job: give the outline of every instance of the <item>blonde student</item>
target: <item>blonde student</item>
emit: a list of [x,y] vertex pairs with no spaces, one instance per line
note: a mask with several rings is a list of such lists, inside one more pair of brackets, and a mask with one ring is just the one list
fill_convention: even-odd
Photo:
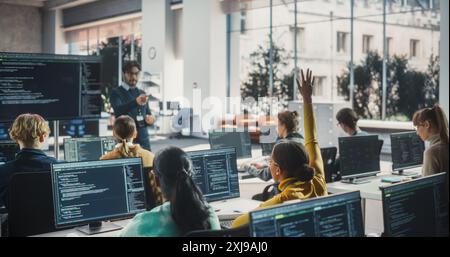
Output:
[[[312,92],[314,81],[312,76],[312,72],[308,70],[305,78],[303,71],[301,71],[302,82],[297,81],[298,86],[304,101],[304,117],[305,145],[292,140],[283,140],[275,145],[270,158],[270,171],[274,180],[279,183],[278,189],[280,193],[260,205],[257,209],[273,206],[287,201],[300,199],[301,200],[327,195],[326,183],[325,178],[322,158],[318,142],[316,125],[312,102]],[[233,222],[232,227],[238,227],[247,224],[249,221],[248,213],[239,217]]]
[[[153,166],[154,154],[149,151],[144,149],[140,145],[131,143],[137,136],[137,131],[135,121],[130,117],[125,115],[117,118],[114,123],[113,128],[113,134],[117,141],[119,142],[116,146],[114,150],[104,155],[99,159],[104,160],[127,158],[133,158],[138,157],[142,158],[144,168],[152,168]],[[155,179],[153,174],[150,174],[148,182],[153,191],[154,199],[153,199],[156,205],[162,204],[164,200],[160,188],[156,184]]]
[[11,176],[19,172],[50,172],[51,168],[51,164],[58,162],[55,158],[47,156],[41,149],[45,143],[50,133],[50,129],[44,118],[37,114],[22,114],[16,118],[9,131],[10,138],[18,143],[20,147],[20,151],[16,155],[14,160],[0,166],[0,206],[6,205],[8,208],[7,195],[8,187]]

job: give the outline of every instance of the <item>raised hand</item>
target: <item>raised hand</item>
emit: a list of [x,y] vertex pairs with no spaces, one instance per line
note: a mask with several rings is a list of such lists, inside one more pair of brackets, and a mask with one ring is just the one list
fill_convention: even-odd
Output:
[[312,103],[312,98],[313,86],[315,81],[315,77],[312,76],[312,71],[308,69],[307,68],[306,77],[305,76],[303,69],[301,71],[301,83],[298,77],[297,79],[297,83],[298,89],[303,98],[304,102],[308,103]]

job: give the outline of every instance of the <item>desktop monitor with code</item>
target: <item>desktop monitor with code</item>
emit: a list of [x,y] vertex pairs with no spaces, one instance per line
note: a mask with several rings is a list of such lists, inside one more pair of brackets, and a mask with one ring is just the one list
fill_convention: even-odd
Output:
[[15,142],[10,140],[5,140],[7,141],[0,141],[0,164],[8,162],[14,160],[16,155],[20,150],[20,149],[19,145]]
[[236,198],[240,197],[238,173],[236,159],[236,150],[233,148],[227,148],[225,149],[209,150],[190,152],[188,154],[192,161],[193,179],[202,192],[205,198],[209,202],[218,201],[226,199]]
[[408,169],[412,168],[419,167],[423,164],[423,155],[425,147],[424,141],[422,141],[416,132],[407,132],[403,133],[395,133],[390,135],[391,141],[391,154],[393,163],[392,168],[393,171],[399,174],[406,174],[403,169]]
[[250,234],[254,237],[364,237],[364,226],[362,214],[361,199],[359,191],[358,191],[301,201],[297,201],[266,209],[250,212]]
[[100,118],[102,107],[101,89],[102,85],[101,79],[102,61],[101,57],[95,56],[83,56],[25,53],[0,53],[0,121],[12,121],[20,114],[33,112],[41,115],[47,120],[65,120],[79,118],[90,118],[95,119]]
[[99,160],[101,156],[115,149],[116,143],[115,138],[111,137],[93,137],[91,138],[76,138],[64,139],[64,158],[66,162],[70,162],[89,161]]
[[252,151],[251,153],[252,148],[250,136],[249,132],[247,131],[240,132],[236,131],[229,132],[225,131],[213,131],[209,133],[209,141],[211,149],[215,149],[228,148],[235,147],[237,152],[237,158],[252,158]]
[[356,136],[352,137],[343,137],[339,139],[340,170],[343,182],[359,183],[366,182],[363,180],[356,180],[359,178],[374,176],[380,172],[380,144],[377,136]]
[[448,236],[449,229],[448,188],[448,179],[446,173],[439,174],[381,188],[383,205],[384,236],[391,237],[415,237]]
[[53,197],[55,213],[55,224],[57,228],[71,227],[89,224],[88,226],[78,228],[78,230],[86,234],[93,234],[120,229],[120,227],[113,224],[102,224],[103,221],[130,217],[146,210],[145,201],[144,177],[142,170],[142,162],[141,158],[131,158],[103,161],[94,161],[71,163],[58,163],[52,165],[52,181]]

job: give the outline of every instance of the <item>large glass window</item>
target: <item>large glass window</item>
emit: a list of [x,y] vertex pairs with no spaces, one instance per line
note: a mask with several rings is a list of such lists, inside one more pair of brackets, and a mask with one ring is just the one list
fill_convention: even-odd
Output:
[[232,17],[239,21],[238,26],[230,31],[229,36],[233,39],[239,38],[239,62],[242,97],[251,96],[263,97],[273,95],[269,92],[272,85],[274,95],[279,97],[286,93],[288,99],[295,99],[295,90],[293,76],[297,68],[311,68],[317,77],[315,96],[333,102],[342,98],[353,103],[353,107],[360,117],[366,119],[409,121],[415,110],[434,104],[438,101],[439,76],[440,5],[438,0],[314,0],[306,1],[284,0],[255,0],[241,1],[230,8]]
[[70,30],[66,32],[66,41],[69,50],[68,54],[81,55],[99,55],[103,57],[102,78],[104,85],[102,89],[102,93],[104,100],[104,112],[111,112],[111,107],[109,101],[109,91],[120,83],[121,79],[121,67],[124,61],[131,60],[136,60],[141,62],[142,40],[141,27],[141,18],[127,20],[95,26],[87,26],[85,28],[74,30]]

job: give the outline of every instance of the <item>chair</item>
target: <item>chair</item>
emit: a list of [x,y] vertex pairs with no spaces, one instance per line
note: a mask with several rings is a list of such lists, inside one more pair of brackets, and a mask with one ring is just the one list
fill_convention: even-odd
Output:
[[187,237],[250,237],[249,224],[242,226],[236,228],[219,230],[198,230],[189,232],[184,236]]
[[321,148],[321,154],[322,156],[324,169],[326,182],[329,183],[333,182],[333,176],[336,172],[336,162],[337,148],[335,147],[330,147],[328,148]]
[[50,172],[38,172],[34,173],[16,173],[11,178],[9,187],[8,223],[8,234],[12,237],[22,237],[46,233],[56,231],[54,217],[54,213],[53,198]]

